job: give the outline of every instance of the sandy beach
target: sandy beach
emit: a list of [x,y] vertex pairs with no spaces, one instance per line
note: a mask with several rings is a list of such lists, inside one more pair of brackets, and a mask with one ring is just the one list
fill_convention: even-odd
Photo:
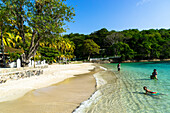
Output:
[[[100,71],[100,69],[98,68],[92,69],[95,67],[91,65],[93,64],[73,64],[75,65],[70,65],[71,67],[67,69],[72,69],[66,71],[70,72],[66,74],[66,72],[63,74],[70,75],[72,71],[70,70],[76,70],[74,73],[75,75],[68,78],[63,81],[56,84],[51,85],[47,87],[40,88],[30,91],[20,98],[17,99],[12,101],[2,102],[0,104],[0,109],[1,109],[0,113],[70,113],[79,106],[81,102],[85,101],[95,92],[96,88],[95,89],[96,82],[93,76],[93,74]],[[80,71],[85,74],[78,74],[81,73],[77,71],[79,71]],[[65,66],[63,66],[59,68],[61,69]],[[93,71],[89,72],[89,69]]]
[[23,96],[24,95],[28,92],[32,90],[41,88],[49,86],[53,84],[59,83],[60,82],[68,78],[73,77],[74,77],[74,75],[86,73],[91,72],[88,70],[91,70],[95,67],[90,63],[84,63],[80,64],[76,64],[58,65],[49,65],[49,67],[45,69],[43,75],[30,77],[31,78],[26,78],[17,80],[9,81],[3,84],[0,84],[0,102],[8,101],[16,99]]

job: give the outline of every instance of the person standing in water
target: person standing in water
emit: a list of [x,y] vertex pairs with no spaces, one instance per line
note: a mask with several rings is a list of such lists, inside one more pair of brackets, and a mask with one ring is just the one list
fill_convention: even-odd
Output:
[[121,65],[120,63],[117,65],[118,71],[120,71],[120,67]]
[[156,70],[157,69],[154,69],[152,75],[151,74],[151,79],[157,79],[158,81],[157,77],[157,73],[158,74]]

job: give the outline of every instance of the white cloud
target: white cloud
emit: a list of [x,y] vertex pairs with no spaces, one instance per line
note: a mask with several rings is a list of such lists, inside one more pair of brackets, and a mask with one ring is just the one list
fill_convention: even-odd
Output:
[[152,0],[141,0],[135,5],[138,6],[142,5],[151,1]]

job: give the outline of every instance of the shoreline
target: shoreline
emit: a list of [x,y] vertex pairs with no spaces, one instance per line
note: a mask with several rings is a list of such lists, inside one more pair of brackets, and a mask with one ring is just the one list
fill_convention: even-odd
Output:
[[1,89],[0,96],[0,102],[2,102],[14,100],[19,98],[23,96],[27,93],[32,90],[39,89],[45,87],[52,86],[50,85],[56,84],[65,80],[65,79],[75,77],[74,75],[86,73],[90,72],[89,70],[95,69],[93,68],[96,67],[91,64],[93,63],[84,63],[80,64],[71,64],[61,65],[55,64],[57,65],[51,65],[47,68],[43,70],[44,72],[43,74],[39,76],[35,76],[28,78],[21,79],[7,82],[3,84],[0,84],[0,91]]
[[138,62],[153,62],[166,61],[170,61],[170,59],[153,59],[149,60],[130,60],[122,61],[120,62],[125,63]]
[[90,97],[84,101],[82,101],[76,109],[74,109],[72,113],[79,113],[83,112],[83,113],[88,111],[85,111],[86,107],[90,106],[92,103],[92,101],[98,101],[99,98],[97,98],[98,93],[100,95],[101,94],[102,95],[99,90],[99,88],[105,84],[107,84],[107,83],[104,79],[99,77],[100,74],[101,76],[101,74],[106,72],[108,69],[98,64],[97,63],[96,68],[97,66],[100,71],[93,74],[94,80],[95,78],[95,83],[96,85],[95,86],[96,90],[92,93]]
[[[157,97],[148,95],[144,95],[143,96],[144,92],[142,88],[145,84],[153,90],[155,90],[160,91],[160,86],[165,88],[161,89],[161,90],[164,94],[170,93],[167,90],[168,86],[168,82],[165,81],[168,77],[168,72],[166,75],[166,70],[169,68],[170,64],[169,62],[165,62],[164,61],[163,66],[161,62],[159,63],[154,64],[149,64],[141,63],[145,65],[132,64],[128,65],[127,65],[123,68],[127,68],[123,71],[119,73],[116,69],[116,65],[114,64],[112,65],[108,65],[108,71],[100,76],[99,74],[98,78],[100,83],[100,77],[104,79],[107,83],[102,86],[92,95],[90,99],[80,104],[82,105],[72,113],[78,113],[99,112],[116,112],[120,113],[125,112],[143,112],[150,111],[148,112],[158,111],[159,113],[161,106],[166,106],[164,110],[160,111],[165,112],[169,110],[168,103],[170,101],[165,101],[163,104],[162,101],[158,101],[161,99],[164,100],[168,100],[170,96],[165,96],[161,95]],[[150,80],[148,77],[147,73],[151,72],[150,71],[150,67],[154,67],[155,66],[160,68],[160,75],[164,75],[165,76],[161,76],[160,81],[161,79],[161,84],[159,84],[155,81]],[[149,106],[156,103],[157,104],[158,102],[159,107]],[[142,109],[146,107],[145,111]],[[125,107],[123,107],[127,105],[129,106]],[[130,71],[133,70],[135,71]]]
[[109,60],[94,60],[89,62],[92,63],[96,63],[101,64],[114,63],[120,63],[118,62],[125,63],[129,63],[142,62],[157,62],[166,61],[170,61],[170,59],[157,59],[143,60],[124,60],[126,61],[115,60],[115,61],[111,59]]
[[[89,64],[93,67],[94,68],[90,68],[87,73],[79,74],[75,74],[74,77],[68,78],[63,81],[57,83],[50,86],[30,91],[27,93],[22,97],[18,99],[11,101],[0,103],[0,107],[1,111],[3,111],[7,113],[13,112],[14,113],[31,113],[29,112],[36,113],[42,113],[46,112],[55,113],[57,112],[62,113],[70,113],[72,112],[80,106],[82,102],[87,101],[96,91],[96,79],[94,78],[94,74],[98,73],[102,70],[100,66],[93,64]],[[86,65],[86,69],[90,65]],[[95,65],[96,66],[93,66],[91,65]],[[8,106],[10,107],[5,107]]]

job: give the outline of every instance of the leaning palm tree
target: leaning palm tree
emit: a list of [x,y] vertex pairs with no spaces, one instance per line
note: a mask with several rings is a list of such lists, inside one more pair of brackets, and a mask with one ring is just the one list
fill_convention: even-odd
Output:
[[21,48],[21,43],[22,41],[20,36],[18,35],[15,36],[13,33],[6,32],[4,35],[4,36],[3,40],[5,45],[12,48],[21,49],[22,47]]

